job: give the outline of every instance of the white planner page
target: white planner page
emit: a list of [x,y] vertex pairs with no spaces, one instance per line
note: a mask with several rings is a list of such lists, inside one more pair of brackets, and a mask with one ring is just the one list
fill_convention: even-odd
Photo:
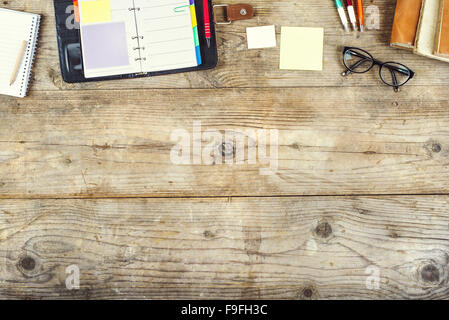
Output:
[[135,6],[138,8],[137,13],[137,18],[138,32],[141,37],[140,42],[143,72],[149,72],[178,69],[197,66],[194,35],[191,15],[189,6],[190,0],[135,0]]
[[137,73],[142,72],[137,35],[134,5],[134,0],[79,0],[81,37],[84,75],[88,78]]
[[[39,15],[15,11],[4,9],[0,9],[0,93],[17,97],[24,97],[26,93],[32,65],[35,45],[37,39],[37,35],[39,23]],[[11,86],[10,81],[18,58],[20,55],[20,51],[23,41],[27,41],[25,52],[21,57],[21,62],[19,70],[14,82]]]

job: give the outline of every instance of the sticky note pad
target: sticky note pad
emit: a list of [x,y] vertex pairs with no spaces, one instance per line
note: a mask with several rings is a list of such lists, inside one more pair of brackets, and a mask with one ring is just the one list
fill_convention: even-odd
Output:
[[81,10],[81,21],[83,24],[90,23],[108,22],[111,21],[111,7],[110,0],[95,0],[93,1],[83,1],[79,2]]
[[323,28],[286,27],[285,27],[281,27],[280,69],[295,70],[304,70],[321,71],[323,68],[323,52],[324,32]]
[[96,24],[83,26],[81,29],[84,62],[87,69],[92,69],[116,67],[125,66],[129,65],[129,58],[126,31],[125,22],[112,22],[114,23]]
[[276,43],[275,26],[271,25],[272,26],[252,27],[246,29],[247,33],[248,49],[254,49],[265,48],[276,47]]

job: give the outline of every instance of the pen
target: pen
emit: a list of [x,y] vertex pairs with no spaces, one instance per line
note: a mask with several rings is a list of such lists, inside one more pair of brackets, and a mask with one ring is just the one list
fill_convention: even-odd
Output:
[[359,19],[360,31],[363,32],[364,30],[364,13],[363,4],[363,0],[357,0],[358,18]]
[[204,19],[205,35],[207,43],[208,48],[210,48],[211,36],[210,22],[209,7],[208,0],[203,0],[203,9]]
[[335,0],[335,4],[336,4],[339,15],[342,23],[344,27],[346,32],[350,31],[349,30],[348,26],[348,22],[343,6],[341,2],[341,0]]
[[350,21],[352,25],[354,30],[356,31],[357,30],[356,21],[356,17],[352,0],[346,0],[348,13],[349,15]]
[[21,45],[18,56],[17,55],[16,63],[14,67],[13,72],[10,79],[10,85],[11,87],[14,83],[17,77],[18,72],[21,65],[25,50],[27,46],[27,41],[23,40]]

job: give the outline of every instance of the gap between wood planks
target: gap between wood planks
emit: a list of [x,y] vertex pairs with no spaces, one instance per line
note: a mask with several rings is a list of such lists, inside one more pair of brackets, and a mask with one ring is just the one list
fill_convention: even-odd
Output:
[[151,196],[141,195],[137,196],[131,195],[117,195],[103,196],[99,195],[85,196],[63,196],[59,197],[49,196],[30,196],[26,197],[14,196],[6,196],[0,195],[0,200],[76,200],[90,200],[123,199],[218,199],[235,198],[239,199],[252,198],[273,198],[271,199],[280,198],[316,198],[320,197],[329,198],[338,198],[361,197],[401,197],[420,196],[424,197],[439,196],[449,196],[449,193],[408,193],[404,194],[396,193],[386,193],[366,194],[361,193],[357,194],[324,194],[302,195],[223,195],[199,196]]

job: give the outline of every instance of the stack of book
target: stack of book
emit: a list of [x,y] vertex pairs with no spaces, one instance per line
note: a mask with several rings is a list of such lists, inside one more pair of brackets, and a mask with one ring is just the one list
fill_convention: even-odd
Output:
[[397,0],[393,29],[390,42],[391,46],[412,51],[417,54],[436,59],[449,62],[449,0]]

